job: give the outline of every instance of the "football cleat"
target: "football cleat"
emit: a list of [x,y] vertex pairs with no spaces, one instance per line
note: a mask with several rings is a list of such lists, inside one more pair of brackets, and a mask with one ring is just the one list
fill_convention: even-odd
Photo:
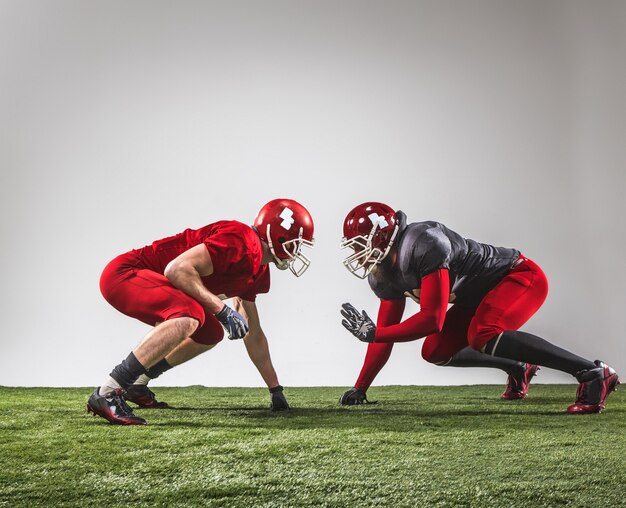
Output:
[[577,390],[577,396],[576,401],[567,408],[566,412],[570,414],[576,414],[599,413],[605,408],[605,401],[609,394],[614,391],[620,382],[617,374],[612,368],[600,361],[595,360],[596,368],[586,370],[579,372],[576,376],[580,383]]
[[531,380],[540,368],[535,365],[527,363],[522,374],[520,376],[510,375],[508,377],[506,391],[501,395],[501,399],[506,400],[513,400],[526,399],[528,392],[528,386]]
[[144,419],[134,415],[131,409],[126,403],[124,399],[124,390],[120,389],[114,391],[104,396],[99,395],[99,388],[97,388],[93,394],[89,397],[87,404],[87,412],[103,417],[112,424],[121,425],[146,425],[147,423]]
[[136,385],[131,385],[126,391],[123,396],[125,400],[133,403],[142,408],[167,408],[170,406],[165,402],[157,401],[155,394],[149,389],[147,385],[140,384]]
[[366,396],[365,392],[357,388],[352,388],[343,393],[338,402],[342,405],[351,405],[374,404],[378,401],[369,401]]

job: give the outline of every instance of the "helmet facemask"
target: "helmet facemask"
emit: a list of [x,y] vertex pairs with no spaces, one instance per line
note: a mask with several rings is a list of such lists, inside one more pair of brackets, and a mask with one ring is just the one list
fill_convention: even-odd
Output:
[[287,257],[284,259],[279,258],[275,250],[271,234],[271,225],[267,223],[266,234],[267,242],[275,262],[278,269],[283,270],[289,269],[296,277],[300,277],[308,268],[311,262],[309,258],[301,251],[303,246],[312,248],[314,244],[314,240],[308,240],[303,237],[303,228],[300,226],[299,234],[297,238],[283,242],[280,244]]
[[354,275],[361,279],[365,279],[388,255],[393,245],[399,228],[396,225],[389,241],[384,251],[377,247],[372,246],[379,224],[377,221],[373,226],[368,236],[358,235],[348,239],[344,237],[341,243],[341,248],[351,248],[356,252],[344,259],[343,264]]

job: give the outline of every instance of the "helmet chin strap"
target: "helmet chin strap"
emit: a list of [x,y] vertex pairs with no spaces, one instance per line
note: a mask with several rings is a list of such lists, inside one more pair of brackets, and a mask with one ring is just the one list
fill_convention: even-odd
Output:
[[[310,261],[308,257],[301,252],[302,246],[313,247],[314,241],[303,239],[303,227],[300,227],[298,238],[287,241],[281,245],[288,257],[287,259],[281,259],[276,255],[273,243],[271,239],[270,230],[270,225],[268,224],[266,229],[268,246],[273,257],[276,267],[281,270],[289,269],[296,277],[300,277],[310,266]],[[289,252],[291,247],[293,252]]]
[[287,270],[289,267],[289,260],[282,260],[276,257],[274,257],[275,262],[275,266],[280,270]]

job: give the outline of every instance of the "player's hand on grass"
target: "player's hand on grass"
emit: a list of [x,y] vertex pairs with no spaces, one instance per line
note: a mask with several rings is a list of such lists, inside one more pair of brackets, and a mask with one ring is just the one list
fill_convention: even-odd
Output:
[[357,338],[362,341],[369,343],[374,342],[375,338],[376,328],[375,324],[365,312],[359,313],[355,307],[349,303],[343,303],[341,313],[344,318],[341,324]]
[[217,314],[215,316],[225,328],[228,334],[229,340],[241,339],[245,337],[249,330],[248,323],[242,315],[227,305],[224,305],[224,308]]
[[283,387],[279,385],[276,387],[270,388],[271,404],[271,410],[274,411],[286,410],[290,409],[289,405],[285,396],[283,392]]
[[342,405],[362,405],[366,400],[366,393],[356,388],[351,388],[342,394],[338,402]]

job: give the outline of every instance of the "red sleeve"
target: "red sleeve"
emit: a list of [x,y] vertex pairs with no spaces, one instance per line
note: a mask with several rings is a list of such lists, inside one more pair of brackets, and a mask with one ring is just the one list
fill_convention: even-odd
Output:
[[441,331],[445,318],[450,293],[449,280],[449,273],[447,269],[440,269],[421,279],[420,311],[401,323],[387,326],[377,326],[375,342],[403,342],[415,340]]
[[[387,362],[390,356],[393,347],[393,343],[378,343],[374,342],[369,344],[367,350],[363,366],[354,386],[365,393],[377,375]],[[377,320],[377,326],[382,327],[396,324],[400,322],[405,306],[405,299],[397,300],[381,300]]]
[[402,298],[403,299],[387,300],[381,300],[378,313],[377,322],[377,327],[384,327],[397,324],[401,321],[405,306],[406,299]]
[[204,243],[211,257],[214,273],[223,274],[252,275],[259,268],[261,258],[260,253],[252,250],[249,245],[248,239],[245,234],[246,232],[234,226],[227,224],[216,231],[215,233],[204,239]]

